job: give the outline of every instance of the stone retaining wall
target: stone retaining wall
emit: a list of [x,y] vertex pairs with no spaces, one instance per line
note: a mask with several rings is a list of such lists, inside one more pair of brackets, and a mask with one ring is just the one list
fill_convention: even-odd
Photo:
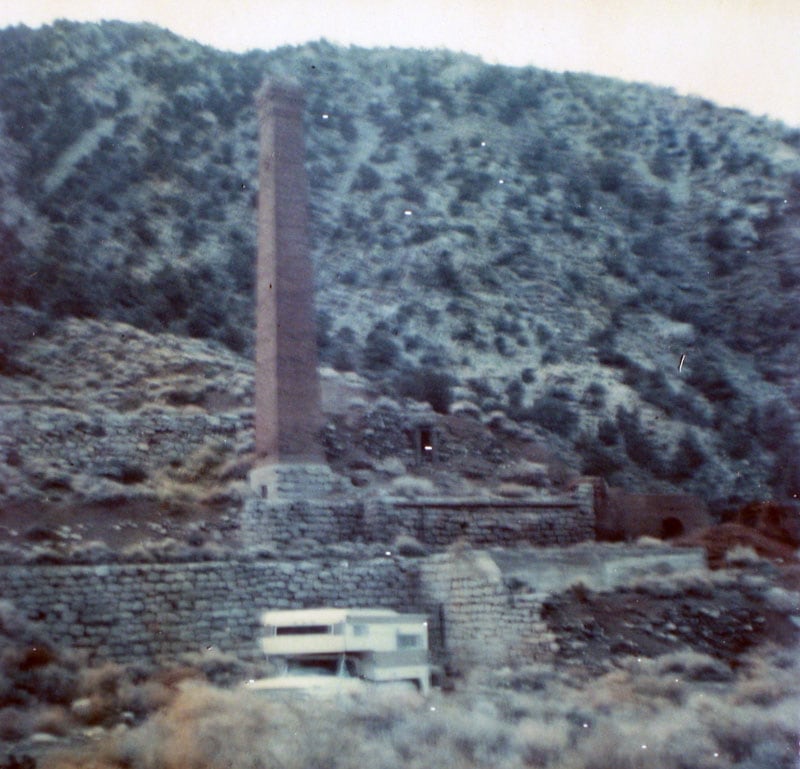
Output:
[[169,463],[180,463],[210,440],[235,445],[238,436],[251,426],[250,414],[225,414],[211,415],[198,410],[151,407],[133,412],[117,413],[102,409],[87,414],[63,408],[4,405],[0,412],[0,459],[12,452],[16,455],[16,462],[29,466],[34,463],[41,467],[43,472],[72,474],[85,473],[125,482],[136,479],[125,475],[143,470],[147,472]]
[[0,595],[23,611],[30,619],[39,621],[55,642],[87,650],[95,657],[120,661],[166,658],[212,646],[245,658],[260,658],[257,646],[259,612],[269,608],[298,608],[318,606],[375,606],[407,611],[420,609],[416,602],[417,571],[412,562],[389,558],[360,561],[238,561],[197,563],[79,566],[0,566]]
[[298,538],[307,538],[323,543],[379,541],[366,531],[363,504],[357,500],[297,501],[275,502],[252,496],[245,501],[240,519],[240,534],[243,542],[251,545],[296,543]]
[[382,498],[370,500],[365,504],[364,524],[375,540],[389,542],[399,535],[413,536],[422,543],[436,547],[444,547],[461,538],[476,546],[513,546],[524,543],[542,546],[567,545],[594,539],[594,510],[575,498],[526,499],[512,500],[498,499],[490,500],[433,498],[412,500]]
[[595,539],[595,518],[591,488],[587,485],[568,496],[515,499],[436,497],[410,499],[385,497],[316,501],[272,501],[254,496],[246,500],[241,518],[242,541],[253,544],[287,543],[304,536],[322,542],[361,541],[391,543],[400,535],[410,536],[431,547],[444,548],[458,540],[465,540],[475,547],[492,546],[516,546],[522,543],[540,546],[564,546]]
[[581,581],[591,589],[606,590],[637,579],[704,569],[703,549],[586,544],[564,549],[527,547],[482,551],[456,545],[447,551],[423,558],[382,557],[357,560],[343,556],[300,561],[235,559],[209,562],[80,566],[30,565],[0,567],[0,595],[15,604],[30,619],[40,621],[56,643],[88,650],[94,657],[124,662],[170,658],[212,646],[246,659],[260,659],[258,616],[264,609],[324,606],[355,607],[383,607],[428,614],[432,658],[462,672],[477,663],[495,666],[547,659],[559,651],[556,639],[541,616],[543,601]]

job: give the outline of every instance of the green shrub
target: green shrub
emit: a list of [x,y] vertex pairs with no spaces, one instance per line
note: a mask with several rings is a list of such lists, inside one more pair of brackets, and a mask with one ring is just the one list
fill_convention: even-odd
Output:
[[358,168],[354,179],[351,185],[351,191],[369,192],[374,191],[380,188],[382,184],[382,177],[372,166],[362,163]]
[[369,333],[366,338],[362,354],[363,363],[366,368],[373,371],[382,371],[392,367],[398,360],[400,353],[400,349],[394,335],[385,324],[379,322]]
[[624,463],[617,450],[611,449],[592,439],[587,436],[576,444],[576,449],[580,455],[581,463],[581,473],[585,475],[598,476],[606,479],[623,468]]
[[426,180],[430,180],[435,174],[435,172],[442,168],[444,164],[444,159],[441,153],[430,147],[425,146],[417,149],[416,154],[416,171],[419,178]]
[[591,382],[585,389],[582,400],[586,406],[594,410],[602,408],[605,403],[607,392],[605,386],[597,382]]
[[400,372],[395,380],[395,387],[399,395],[412,398],[416,400],[428,402],[437,413],[447,414],[452,401],[452,387],[454,380],[449,374],[427,366],[417,368],[407,368]]
[[658,177],[667,181],[671,181],[675,175],[675,170],[676,162],[671,152],[661,145],[656,151],[650,163],[650,168],[653,174]]
[[690,367],[686,380],[691,386],[697,389],[710,401],[715,402],[725,403],[736,397],[737,391],[729,380],[722,365],[711,356],[704,354],[697,364]]
[[614,421],[606,418],[600,421],[597,428],[597,438],[603,445],[608,446],[615,445],[618,441],[620,437],[620,433],[618,428]]
[[792,434],[793,426],[796,422],[795,413],[783,400],[775,398],[757,407],[753,412],[751,421],[757,438],[763,447],[770,451],[776,451],[786,444]]
[[558,392],[551,390],[550,392],[535,401],[529,412],[529,418],[547,430],[563,437],[570,437],[574,432],[579,422],[579,414],[569,401]]
[[687,430],[683,435],[675,448],[669,464],[669,478],[676,481],[685,480],[693,476],[697,470],[706,460],[706,455],[695,434]]
[[655,443],[649,438],[641,424],[641,418],[638,409],[631,411],[626,410],[622,405],[617,408],[617,426],[622,437],[626,452],[630,459],[640,466],[653,472],[662,472],[666,462],[662,460],[661,453]]

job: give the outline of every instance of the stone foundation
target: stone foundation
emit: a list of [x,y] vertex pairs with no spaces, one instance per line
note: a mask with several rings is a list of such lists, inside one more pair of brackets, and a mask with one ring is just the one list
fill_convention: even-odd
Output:
[[324,501],[311,499],[273,501],[254,496],[246,500],[240,520],[240,534],[242,542],[252,546],[293,543],[299,539],[311,539],[324,544],[344,542],[370,541],[364,521],[363,506],[356,500],[349,499]]
[[369,499],[365,502],[364,521],[365,528],[376,541],[390,542],[400,535],[412,536],[422,543],[435,547],[445,547],[461,538],[475,546],[515,546],[522,543],[544,546],[564,546],[594,539],[595,518],[593,509],[582,497],[571,496],[562,498],[494,499],[456,498],[437,497],[416,499],[378,498]]
[[[268,486],[276,478],[267,471],[279,466],[259,468],[251,477],[251,483],[266,482],[266,495],[255,495],[246,501],[241,518],[242,541],[251,545],[290,542],[299,537],[313,539],[322,543],[353,541],[391,543],[399,536],[409,536],[430,547],[444,548],[461,539],[476,547],[529,545],[546,546],[565,546],[594,539],[594,510],[582,495],[518,499],[437,497],[412,499],[369,497],[362,499],[347,497],[323,499],[311,493],[324,487],[325,479],[339,480],[330,473],[321,475],[319,485],[315,487],[314,465],[296,465],[297,473],[274,491]],[[305,483],[312,492],[301,493]]]
[[250,486],[258,497],[271,501],[322,499],[341,489],[341,481],[330,469],[327,465],[319,463],[277,463],[258,466],[251,471],[249,478]]

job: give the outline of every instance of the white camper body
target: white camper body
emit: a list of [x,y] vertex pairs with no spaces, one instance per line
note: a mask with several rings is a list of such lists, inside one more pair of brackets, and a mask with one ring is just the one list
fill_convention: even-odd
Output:
[[261,615],[261,624],[264,630],[260,645],[268,658],[284,670],[283,680],[321,672],[341,678],[355,677],[373,682],[413,682],[423,694],[428,694],[430,683],[430,668],[428,660],[428,623],[424,615],[398,613],[388,609],[319,609],[267,611]]

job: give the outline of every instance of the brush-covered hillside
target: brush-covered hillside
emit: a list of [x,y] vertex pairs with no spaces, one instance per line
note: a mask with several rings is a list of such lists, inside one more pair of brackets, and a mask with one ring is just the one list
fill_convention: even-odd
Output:
[[[486,65],[476,58],[440,51],[345,49],[324,43],[239,55],[215,51],[148,25],[59,23],[37,30],[18,27],[0,30],[0,300],[10,307],[28,306],[40,313],[39,335],[67,316],[128,323],[154,335],[164,332],[213,340],[246,357],[252,350],[258,130],[252,96],[265,75],[293,77],[307,92],[306,131],[321,356],[335,368],[368,376],[388,394],[427,400],[444,412],[454,400],[472,401],[484,415],[501,409],[574,467],[629,486],[691,489],[708,499],[790,497],[800,493],[798,414],[800,410],[800,130],[661,89],[588,76]],[[0,374],[11,381],[28,338],[7,328],[0,338]]]

